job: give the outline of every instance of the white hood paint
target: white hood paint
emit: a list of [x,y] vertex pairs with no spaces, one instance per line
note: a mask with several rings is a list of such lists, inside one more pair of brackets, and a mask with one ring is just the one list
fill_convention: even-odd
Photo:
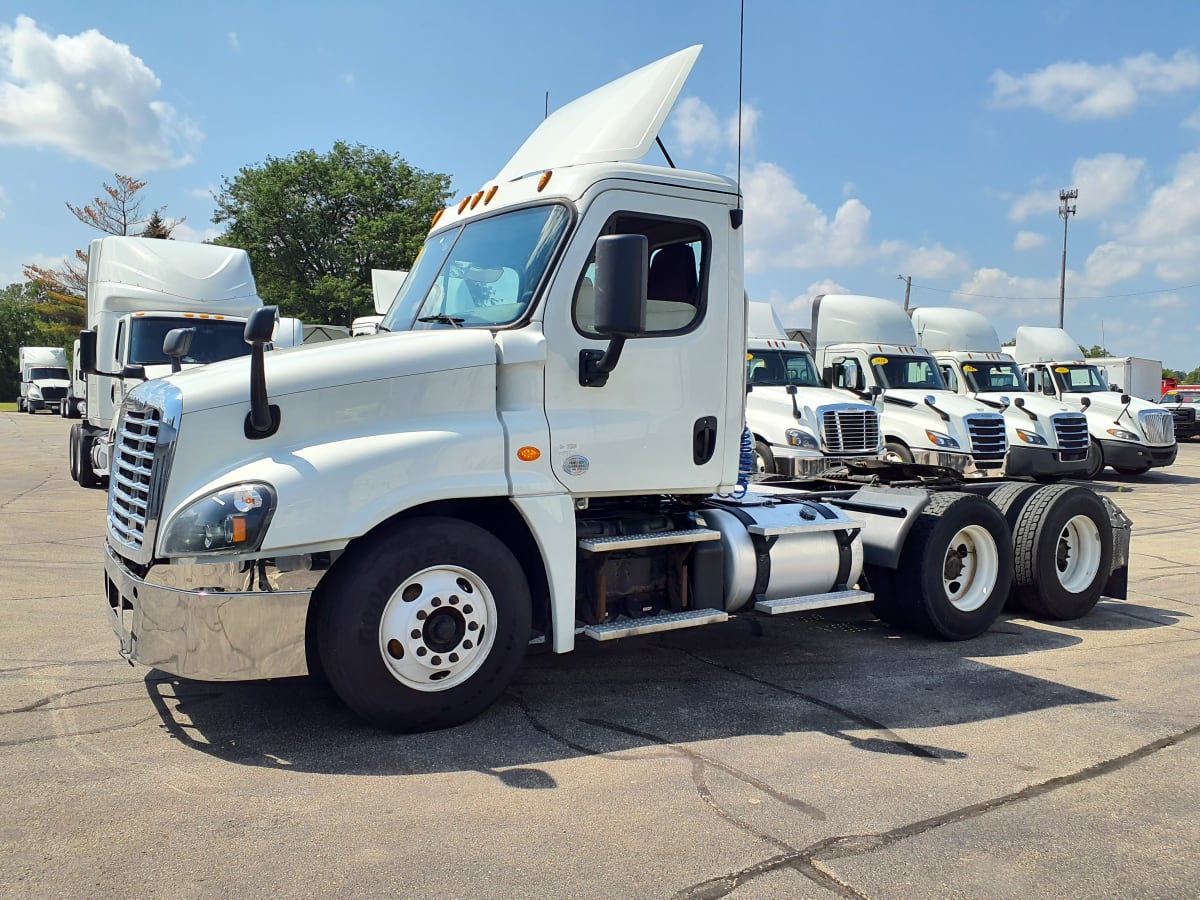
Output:
[[701,45],[695,45],[623,76],[560,108],[542,122],[495,177],[498,182],[513,181],[532,172],[593,162],[625,162],[639,159],[651,149],[701,50]]

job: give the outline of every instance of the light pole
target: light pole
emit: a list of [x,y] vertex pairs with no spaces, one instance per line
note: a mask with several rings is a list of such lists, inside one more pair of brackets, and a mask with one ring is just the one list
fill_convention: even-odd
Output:
[[905,281],[906,285],[903,307],[906,312],[909,310],[909,305],[912,276],[897,275],[897,279]]
[[1061,189],[1059,193],[1060,204],[1059,215],[1064,219],[1064,232],[1061,269],[1058,326],[1060,328],[1064,328],[1065,284],[1067,242],[1067,224],[1069,216],[1076,213],[1076,206],[1070,205],[1069,201],[1074,200],[1078,197],[1078,189]]

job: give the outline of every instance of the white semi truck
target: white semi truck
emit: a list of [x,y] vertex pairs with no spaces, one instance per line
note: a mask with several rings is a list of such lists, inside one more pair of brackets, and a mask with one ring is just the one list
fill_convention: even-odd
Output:
[[821,380],[809,348],[803,341],[789,339],[768,302],[749,302],[748,327],[746,421],[752,435],[757,472],[768,474],[778,474],[800,479],[813,477],[852,461],[883,458],[884,447],[877,410],[851,394],[826,387]]
[[[79,365],[87,375],[85,396],[80,399],[85,415],[71,428],[68,451],[71,477],[84,487],[99,487],[109,475],[115,437],[116,413],[125,394],[138,383],[171,373],[174,364],[164,350],[164,340],[173,329],[188,329],[191,343],[177,361],[181,366],[192,367],[247,354],[249,350],[242,337],[248,313],[261,308],[246,252],[242,250],[195,243],[120,236],[93,239],[88,250],[87,330],[80,334]],[[126,483],[122,489],[135,489]]]
[[969,477],[1002,476],[1008,447],[1004,417],[983,403],[947,390],[935,359],[918,343],[912,321],[899,305],[887,299],[866,296],[824,294],[813,299],[812,329],[818,362],[827,385],[850,390],[866,400],[871,390],[879,392],[880,415],[888,458],[901,462],[950,468]]
[[139,384],[124,398],[108,508],[104,593],[123,656],[185,678],[235,681],[322,672],[345,703],[375,725],[404,732],[450,726],[477,715],[503,693],[532,641],[565,654],[581,639],[608,639],[872,600],[881,615],[945,639],[969,639],[990,627],[1009,596],[1049,616],[1081,616],[1103,594],[1123,596],[1129,525],[1116,507],[1085,488],[1025,485],[1027,504],[1005,493],[1000,508],[987,498],[996,485],[896,472],[906,490],[848,480],[808,489],[746,490],[749,452],[743,453],[746,342],[741,197],[731,179],[644,163],[698,53],[696,46],[642,68],[558,110],[544,121],[491,182],[436,216],[422,253],[382,324],[390,333],[264,354],[275,324],[272,308],[253,314],[245,330],[253,355]]
[[1013,355],[1020,366],[1029,388],[1080,409],[1087,419],[1092,446],[1089,458],[1088,477],[1097,477],[1106,465],[1123,474],[1141,474],[1153,467],[1168,466],[1174,462],[1178,451],[1171,412],[1158,405],[1111,390],[1102,372],[1089,360],[1084,358],[1075,340],[1062,328],[1023,326],[1017,329]]
[[66,366],[65,351],[59,347],[30,347],[18,347],[18,357],[20,381],[17,405],[18,411],[33,414],[40,410],[57,410],[59,402],[66,394],[69,384],[69,376]]
[[994,408],[1002,414],[1006,423],[1009,448],[1005,471],[1008,476],[1027,476],[1049,480],[1070,476],[1084,476],[1088,472],[1090,443],[1087,421],[1083,414],[1056,399],[1028,390],[1015,359],[1002,351],[998,335],[985,317],[973,310],[938,307],[922,307],[913,310],[911,316],[919,343],[934,354],[948,388]]

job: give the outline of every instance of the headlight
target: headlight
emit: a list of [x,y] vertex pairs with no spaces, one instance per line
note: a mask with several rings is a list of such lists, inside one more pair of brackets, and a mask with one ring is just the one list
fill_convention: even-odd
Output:
[[802,449],[810,449],[815,451],[819,451],[819,443],[813,435],[806,431],[795,429],[790,429],[785,432],[786,441],[790,446]]
[[1043,446],[1047,444],[1046,439],[1036,433],[1020,429],[1016,429],[1016,433],[1021,440],[1028,444]]
[[953,449],[959,449],[959,444],[956,440],[945,434],[931,430],[926,430],[927,437],[931,443],[940,448]]
[[29,398],[34,399],[41,399],[42,394],[40,388],[36,385],[31,384],[29,388],[28,393]]
[[1114,437],[1122,440],[1135,441],[1140,441],[1139,435],[1129,431],[1117,428],[1115,429],[1108,429],[1107,433]]
[[170,521],[162,536],[161,553],[168,556],[189,556],[222,553],[250,553],[260,548],[275,507],[276,499],[273,488],[261,483],[247,483],[222,489],[192,503]]

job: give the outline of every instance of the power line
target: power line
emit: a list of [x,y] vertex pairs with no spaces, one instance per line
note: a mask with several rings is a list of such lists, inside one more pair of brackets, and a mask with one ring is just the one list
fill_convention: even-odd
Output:
[[[913,282],[911,286],[915,289],[948,294],[955,294],[986,299],[1021,301],[1047,301],[1060,299],[1057,295],[1039,297],[992,295],[954,289],[947,289],[918,284]],[[1083,295],[1066,297],[1066,301],[1118,299],[1153,295],[1200,288],[1200,283],[1193,283],[1160,289],[1105,295]]]

